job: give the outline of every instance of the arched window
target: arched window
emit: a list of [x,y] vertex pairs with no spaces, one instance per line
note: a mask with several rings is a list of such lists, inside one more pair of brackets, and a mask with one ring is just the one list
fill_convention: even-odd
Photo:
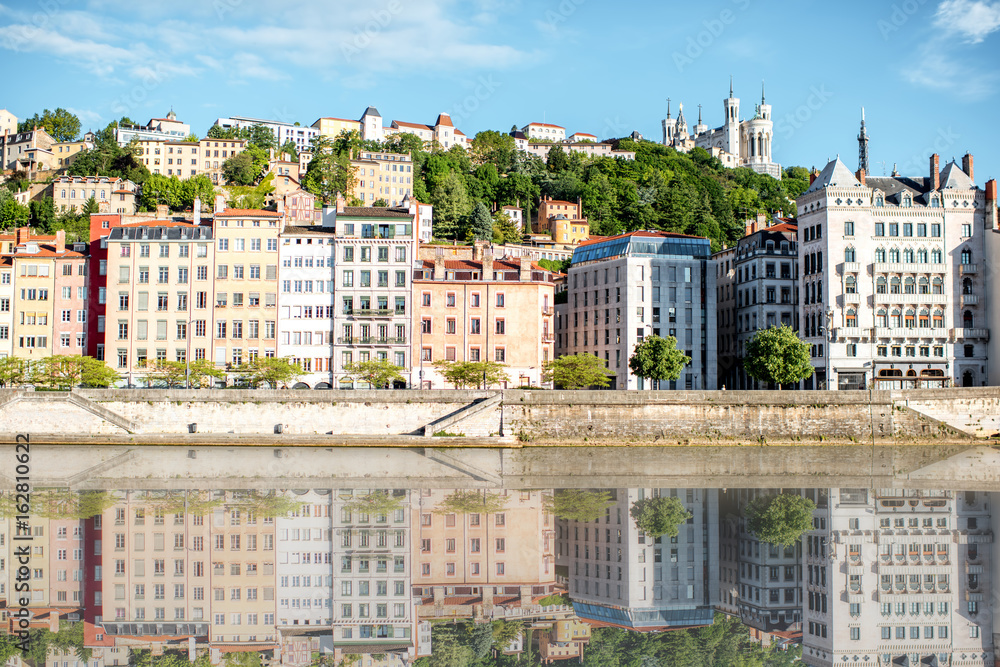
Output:
[[930,328],[930,313],[928,309],[924,308],[919,311],[919,317],[918,324],[919,328]]
[[907,309],[905,313],[904,320],[904,326],[907,328],[915,328],[916,324],[916,315],[915,310],[911,309]]
[[66,198],[66,191],[67,190],[63,189],[61,191],[61,198]]
[[846,316],[846,327],[858,327],[857,312],[855,309],[852,308],[847,311]]
[[937,329],[944,328],[944,311],[940,309],[936,309],[933,313],[933,328]]
[[889,263],[900,263],[900,252],[898,248],[894,248],[889,250]]
[[900,328],[902,325],[902,312],[898,309],[893,309],[891,313],[891,319],[890,324],[892,328]]
[[969,329],[974,327],[974,320],[972,312],[970,310],[966,310],[963,314],[963,327]]
[[901,281],[899,277],[894,277],[890,279],[890,294],[900,294],[902,290],[901,289]]
[[921,277],[918,282],[918,288],[919,294],[925,295],[930,293],[929,280],[925,277]]
[[857,294],[857,281],[856,276],[850,275],[845,278],[845,293],[852,294]]
[[888,327],[888,317],[886,309],[881,309],[877,312],[876,321],[876,327]]
[[943,255],[942,251],[938,249],[934,249],[931,253],[931,262],[936,264],[943,263]]
[[903,263],[914,263],[914,251],[908,248],[903,251]]
[[972,254],[971,250],[967,248],[963,248],[961,252],[961,264],[967,265],[972,263]]
[[928,263],[928,253],[926,249],[921,249],[917,251],[917,263]]
[[856,255],[854,247],[849,247],[845,249],[845,262],[850,262],[852,263],[856,261]]
[[940,200],[936,197],[932,197],[931,200],[931,207],[934,208],[939,208],[940,206]]
[[904,294],[915,294],[915,279],[912,277],[907,277],[904,281]]
[[883,207],[884,205],[884,200],[883,196],[880,194],[876,196],[875,201],[875,206],[878,207]]
[[966,276],[963,280],[962,289],[962,293],[968,295],[972,295],[972,279]]
[[888,291],[887,280],[884,276],[880,276],[880,277],[876,279],[876,294],[886,294]]
[[908,195],[904,195],[903,199],[902,200],[902,206],[907,208],[912,206],[912,198]]
[[884,263],[886,260],[886,252],[884,248],[877,248],[875,254],[876,262],[880,262]]

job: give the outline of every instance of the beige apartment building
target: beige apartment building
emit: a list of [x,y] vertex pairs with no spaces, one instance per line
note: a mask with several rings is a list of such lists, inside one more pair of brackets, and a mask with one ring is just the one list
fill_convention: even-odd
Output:
[[247,144],[247,140],[218,139],[206,138],[197,142],[156,138],[139,140],[137,144],[139,152],[137,158],[154,174],[179,177],[183,179],[202,174],[206,175],[216,184],[223,184],[222,165],[225,160],[242,152]]
[[125,376],[127,384],[137,384],[143,380],[147,362],[153,360],[183,361],[207,358],[211,342],[213,315],[213,231],[211,227],[170,221],[152,221],[149,225],[118,227],[111,229],[107,239],[108,259],[98,272],[106,276],[106,287],[98,287],[98,302],[105,304],[105,322],[98,321],[98,331],[102,332],[107,363]]
[[369,207],[379,199],[386,201],[388,206],[401,206],[404,198],[412,196],[413,165],[411,156],[406,154],[384,153],[365,151],[359,153],[351,163],[357,170],[352,194]]
[[276,355],[276,337],[278,278],[278,238],[284,226],[284,214],[267,210],[222,208],[222,197],[218,197],[213,227],[215,245],[214,326],[211,332],[213,345],[212,359],[218,367],[236,367],[259,356],[272,357]]
[[76,211],[81,212],[88,199],[93,198],[99,206],[101,212],[133,215],[137,209],[138,185],[129,180],[106,176],[61,176],[53,180],[52,191],[54,212]]

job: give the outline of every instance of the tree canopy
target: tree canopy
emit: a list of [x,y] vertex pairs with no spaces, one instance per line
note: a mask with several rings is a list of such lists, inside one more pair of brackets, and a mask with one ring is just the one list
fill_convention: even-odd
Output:
[[646,498],[635,501],[630,509],[630,513],[638,528],[651,537],[655,538],[665,535],[669,537],[677,536],[679,526],[693,516],[677,497],[662,497]]
[[743,362],[744,368],[748,375],[762,382],[774,383],[780,386],[793,384],[812,376],[814,371],[811,361],[809,344],[801,340],[796,331],[786,325],[780,325],[757,331],[747,343]]
[[81,124],[78,116],[60,107],[52,111],[45,109],[41,115],[36,114],[19,122],[18,127],[18,132],[26,132],[38,127],[44,128],[57,142],[74,141],[80,134]]
[[610,492],[606,491],[575,489],[561,489],[556,491],[550,496],[546,497],[545,503],[546,509],[560,518],[572,521],[593,521],[605,516],[607,510],[615,504]]
[[597,356],[584,353],[583,354],[565,355],[549,361],[543,364],[543,380],[553,382],[557,387],[568,390],[578,389],[586,387],[596,387],[603,388],[609,386],[612,375],[607,369],[605,362]]
[[509,379],[505,371],[506,365],[498,362],[486,360],[480,361],[456,361],[438,360],[433,364],[443,378],[457,389],[463,389],[473,387],[486,388],[490,386],[499,384]]
[[750,502],[745,509],[748,530],[754,533],[761,541],[781,546],[788,546],[796,543],[804,532],[812,529],[812,519],[816,505],[811,499],[795,494],[781,494],[769,496],[759,496]]
[[394,383],[404,381],[404,377],[400,372],[400,368],[386,359],[377,359],[349,363],[344,365],[345,372],[359,381],[366,383],[373,388],[385,388],[390,386]]
[[636,376],[648,379],[656,383],[666,380],[677,380],[685,367],[692,359],[676,348],[676,338],[670,336],[663,338],[653,334],[637,344],[633,353],[629,360],[629,367]]
[[491,514],[502,511],[506,505],[508,499],[501,494],[469,489],[471,490],[458,490],[447,496],[433,511],[438,514],[466,514],[470,513]]

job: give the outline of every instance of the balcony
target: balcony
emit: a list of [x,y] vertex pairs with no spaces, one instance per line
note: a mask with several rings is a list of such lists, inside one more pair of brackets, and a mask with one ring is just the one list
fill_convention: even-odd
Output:
[[392,317],[394,313],[392,309],[387,309],[355,308],[350,311],[351,315],[358,317],[385,318]]
[[985,328],[955,328],[950,330],[951,337],[955,339],[980,339],[989,340],[989,329]]
[[342,337],[337,339],[337,344],[352,345],[406,345],[406,339],[393,337],[384,338],[373,337]]
[[859,273],[861,270],[861,264],[858,262],[843,262],[840,266],[840,274],[849,273]]
[[842,340],[848,338],[866,338],[870,329],[855,327],[838,327],[833,330],[834,339]]
[[857,304],[861,303],[861,294],[854,292],[856,293],[846,293],[843,295],[845,304]]
[[552,343],[556,340],[554,334],[542,334],[542,335],[541,339],[543,343]]
[[959,273],[962,275],[976,274],[978,271],[978,264],[961,264],[959,267]]
[[542,314],[546,316],[553,315],[554,311],[553,307],[549,306],[543,306],[542,310]]
[[938,264],[918,263],[893,263],[875,262],[874,267],[874,273],[901,273],[924,274],[943,274],[947,272],[947,265],[943,263]]
[[962,306],[978,305],[979,301],[978,295],[972,294],[961,294],[961,300]]
[[891,293],[875,293],[875,304],[883,304],[944,305],[948,303],[946,295],[942,294],[921,294]]
[[920,329],[914,328],[894,328],[876,327],[875,332],[875,338],[924,338],[943,337],[943,328],[938,330],[925,328]]

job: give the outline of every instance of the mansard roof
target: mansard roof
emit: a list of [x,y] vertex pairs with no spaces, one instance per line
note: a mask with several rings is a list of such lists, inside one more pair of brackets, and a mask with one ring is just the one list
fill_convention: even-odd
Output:
[[829,162],[824,168],[820,174],[808,188],[806,193],[815,192],[826,187],[842,187],[859,186],[860,183],[853,173],[844,165],[839,158]]
[[954,160],[945,166],[941,173],[940,182],[941,189],[975,189],[975,185],[972,180]]

